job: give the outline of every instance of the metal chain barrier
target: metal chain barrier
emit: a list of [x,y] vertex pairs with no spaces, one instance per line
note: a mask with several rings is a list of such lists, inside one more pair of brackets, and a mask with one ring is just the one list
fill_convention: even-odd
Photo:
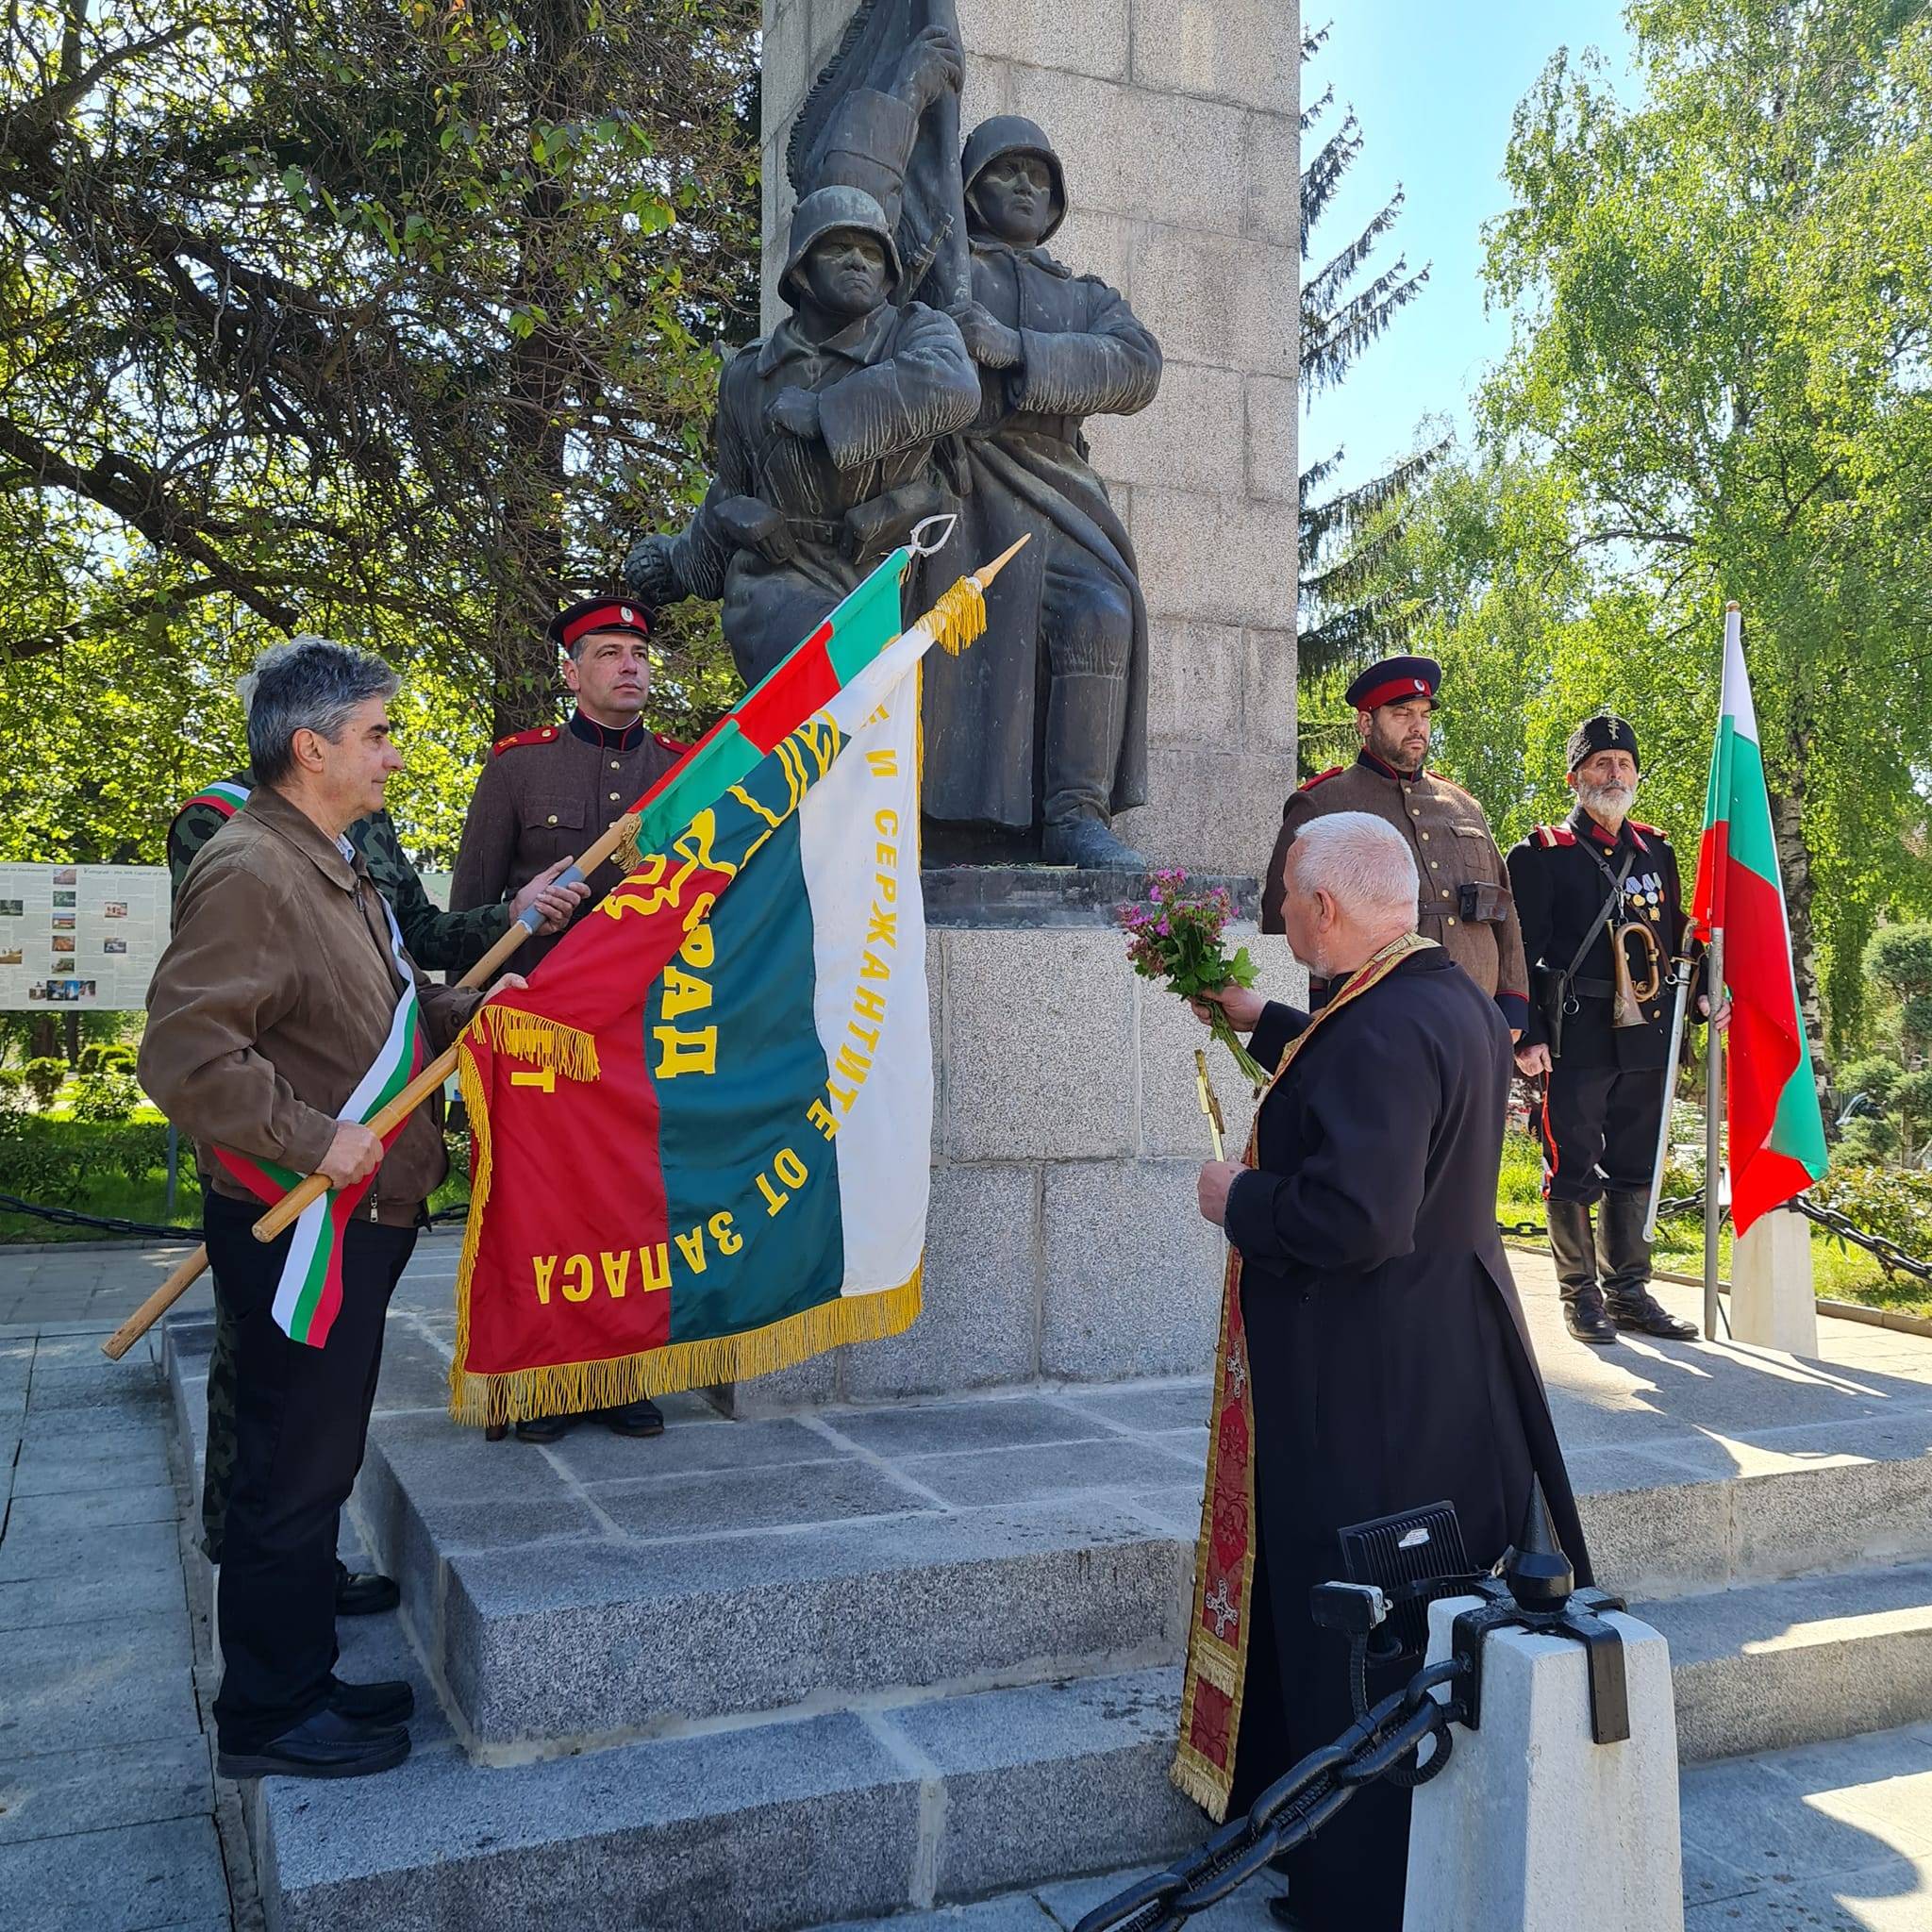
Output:
[[[1704,1204],[1704,1190],[1700,1188],[1687,1194],[1666,1197],[1658,1204],[1658,1219],[1696,1212],[1701,1214]],[[1546,1238],[1548,1230],[1544,1223],[1525,1221],[1511,1224],[1498,1221],[1497,1229],[1500,1235],[1520,1239],[1541,1240]]]
[[[1261,1793],[1246,1815],[1229,1822],[1185,1860],[1137,1884],[1079,1920],[1076,1932],[1169,1932],[1230,1895],[1276,1858],[1299,1846],[1331,1820],[1365,1786],[1384,1777],[1413,1786],[1427,1782],[1447,1766],[1453,1745],[1449,1725],[1465,1714],[1457,1700],[1439,1701],[1432,1691],[1470,1674],[1468,1660],[1453,1658],[1423,1668],[1403,1690],[1391,1693],[1331,1744],[1310,1754]],[[1426,1763],[1420,1761],[1421,1747],[1433,1737],[1436,1745]]]
[[1932,1264],[1916,1259],[1890,1241],[1858,1228],[1840,1212],[1813,1204],[1807,1195],[1798,1195],[1788,1205],[1836,1238],[1848,1241],[1872,1254],[1889,1273],[1894,1271],[1921,1281],[1932,1281]]

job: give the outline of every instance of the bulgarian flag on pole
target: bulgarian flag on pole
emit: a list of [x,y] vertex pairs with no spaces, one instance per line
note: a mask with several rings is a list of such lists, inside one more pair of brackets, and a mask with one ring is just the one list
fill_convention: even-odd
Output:
[[1827,1158],[1824,1127],[1797,995],[1790,934],[1775,849],[1757,727],[1742,647],[1740,611],[1735,604],[1727,609],[1722,700],[1691,913],[1692,930],[1706,941],[1722,933],[1724,979],[1733,1003],[1726,1089],[1734,1225],[1740,1235],[1762,1214],[1781,1206],[1825,1175]]
[[838,1344],[898,1334],[919,1314],[934,1086],[919,861],[920,659],[935,642],[956,650],[984,629],[982,577],[964,580],[901,635],[901,553],[760,686],[643,802],[628,874],[544,961],[528,986],[483,1008],[460,1041],[459,1074],[474,1133],[472,1206],[458,1279],[451,1413],[471,1424],[597,1408],[660,1392],[765,1374]]

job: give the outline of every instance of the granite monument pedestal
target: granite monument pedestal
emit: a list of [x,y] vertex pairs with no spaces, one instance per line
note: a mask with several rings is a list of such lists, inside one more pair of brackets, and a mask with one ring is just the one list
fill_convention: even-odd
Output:
[[[1212,1357],[1224,1251],[1219,1232],[1198,1216],[1195,1174],[1212,1149],[1198,1098],[1193,1050],[1207,1047],[1210,1077],[1225,1112],[1230,1158],[1245,1144],[1253,1100],[1234,1062],[1174,994],[1133,974],[1113,911],[1145,888],[1141,876],[1039,867],[974,869],[926,874],[927,954],[937,1083],[924,1313],[903,1337],[851,1346],[723,1393],[736,1416],[776,1414],[828,1401],[864,1401],[1041,1381],[1093,1381],[1205,1372]],[[1305,999],[1306,980],[1280,940],[1258,941],[1255,879],[1224,879],[1243,918],[1229,941],[1252,946],[1272,997]]]

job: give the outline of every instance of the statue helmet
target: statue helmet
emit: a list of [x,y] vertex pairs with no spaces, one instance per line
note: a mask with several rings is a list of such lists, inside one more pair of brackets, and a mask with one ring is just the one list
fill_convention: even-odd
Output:
[[798,203],[792,218],[788,257],[779,283],[780,293],[795,306],[802,292],[796,277],[812,246],[826,235],[842,230],[855,230],[873,235],[882,242],[886,256],[890,294],[897,291],[904,273],[893,231],[877,201],[866,192],[850,186],[827,186],[810,192]]
[[993,160],[1008,155],[1026,154],[1045,163],[1051,179],[1055,207],[1041,240],[1049,240],[1065,220],[1068,205],[1063,166],[1046,133],[1034,122],[1019,115],[1000,115],[985,120],[969,137],[961,156],[962,188],[969,198],[976,178]]

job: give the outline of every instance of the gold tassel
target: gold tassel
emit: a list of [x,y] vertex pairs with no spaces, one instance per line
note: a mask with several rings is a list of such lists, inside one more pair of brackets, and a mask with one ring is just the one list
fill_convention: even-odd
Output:
[[[492,1177],[492,1158],[490,1117],[482,1082],[468,1042],[458,1042],[458,1082],[469,1120],[473,1149],[471,1196],[456,1289],[456,1330],[449,1379],[451,1410],[455,1413],[466,1377],[463,1368],[470,1345],[472,1283]],[[492,1424],[504,1419],[493,1413],[483,1419]]]
[[601,1075],[594,1036],[587,1032],[538,1015],[491,1003],[480,1009],[478,1020],[499,1052],[579,1082],[596,1081]]
[[[467,1374],[458,1366],[466,1359],[468,1341],[468,1281],[473,1256],[467,1241],[459,1285],[457,1347],[451,1373],[450,1415],[459,1424],[477,1425],[620,1406],[647,1397],[765,1375],[847,1343],[889,1339],[908,1329],[921,1311],[923,1268],[897,1288],[865,1295],[842,1296],[756,1330],[669,1345],[634,1356],[608,1360],[549,1365],[500,1375]],[[484,1152],[479,1142],[477,1200],[481,1199]],[[480,1226],[480,1213],[473,1207],[472,1229]]]
[[612,828],[619,836],[618,843],[611,857],[612,861],[627,877],[643,864],[643,857],[636,841],[641,826],[641,813],[632,812],[620,819]]
[[985,599],[977,577],[963,577],[940,596],[924,621],[937,644],[950,655],[958,656],[984,634],[987,627]]

